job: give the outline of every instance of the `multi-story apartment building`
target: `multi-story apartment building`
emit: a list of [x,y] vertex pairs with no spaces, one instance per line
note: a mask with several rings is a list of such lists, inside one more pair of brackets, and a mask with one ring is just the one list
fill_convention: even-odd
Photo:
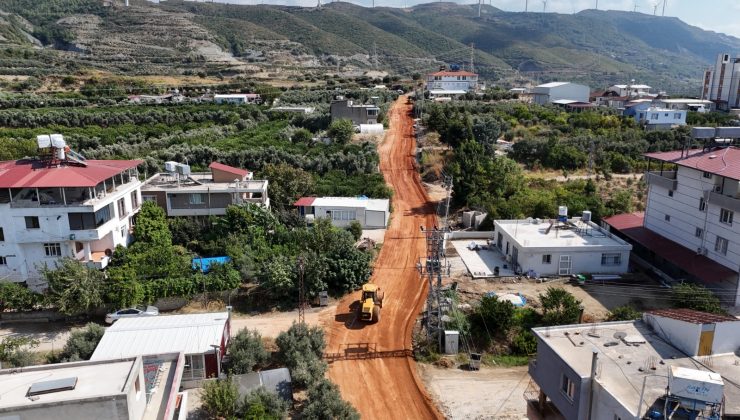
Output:
[[740,55],[734,58],[727,53],[723,53],[718,55],[714,68],[710,68],[705,71],[703,80],[702,99],[710,100],[716,103],[718,109],[723,110],[728,110],[734,108],[740,108]]
[[130,242],[133,217],[139,209],[141,201],[140,192],[141,185],[136,168],[142,162],[137,160],[86,160],[70,151],[59,135],[55,140],[56,147],[50,147],[49,136],[40,136],[41,154],[46,157],[0,162],[0,281],[26,282],[29,287],[36,290],[46,288],[40,272],[45,266],[53,267],[60,258],[71,257],[96,268],[106,267],[112,251],[118,245],[126,246]]
[[474,92],[478,90],[478,74],[453,68],[452,70],[442,70],[427,75],[426,88],[432,97],[439,96],[451,96],[462,95],[470,92]]
[[676,280],[687,280],[699,282],[712,289],[724,302],[735,305],[740,304],[740,292],[738,288],[738,272],[740,268],[740,147],[729,146],[720,148],[715,147],[696,150],[649,153],[645,155],[649,161],[646,177],[648,187],[647,206],[644,213],[620,215],[605,219],[605,223],[635,245],[635,252],[642,258],[658,267],[666,276]]
[[188,165],[179,164],[175,162],[166,162],[165,167],[167,171],[153,176],[146,180],[142,188],[142,199],[154,201],[163,208],[168,216],[201,216],[224,215],[228,206],[234,204],[253,203],[269,207],[269,200],[267,192],[268,180],[252,180],[253,173],[247,170],[233,167],[215,162],[210,165],[211,172],[197,173],[191,173]]

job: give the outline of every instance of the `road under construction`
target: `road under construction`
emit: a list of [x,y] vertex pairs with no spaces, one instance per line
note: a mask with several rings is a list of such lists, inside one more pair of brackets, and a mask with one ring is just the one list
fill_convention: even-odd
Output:
[[420,228],[438,225],[435,208],[422,185],[415,164],[415,141],[411,106],[403,95],[394,103],[389,112],[389,128],[383,141],[379,147],[380,169],[387,183],[394,190],[392,219],[370,281],[381,287],[385,293],[381,320],[377,323],[362,323],[357,316],[356,306],[360,297],[360,292],[351,293],[339,302],[335,316],[324,321],[327,333],[327,350],[330,363],[329,376],[340,388],[343,397],[358,409],[363,419],[426,419],[443,418],[421,382],[414,359],[411,357],[412,333],[417,316],[421,311],[427,296],[428,284],[417,269],[417,264],[426,254],[426,239]]

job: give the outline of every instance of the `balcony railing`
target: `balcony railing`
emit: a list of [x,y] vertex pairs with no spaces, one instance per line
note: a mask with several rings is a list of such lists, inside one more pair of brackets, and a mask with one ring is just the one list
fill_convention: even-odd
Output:
[[655,172],[646,172],[645,175],[646,183],[652,185],[657,185],[670,190],[676,190],[677,188],[676,171],[663,171],[661,172],[657,171]]
[[721,193],[710,191],[706,191],[704,194],[704,198],[709,204],[721,207],[736,212],[740,212],[740,198],[719,194]]

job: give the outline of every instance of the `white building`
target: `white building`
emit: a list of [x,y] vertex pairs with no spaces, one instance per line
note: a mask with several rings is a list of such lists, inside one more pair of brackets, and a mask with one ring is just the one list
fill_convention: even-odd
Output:
[[49,135],[40,140],[43,147],[40,151],[42,158],[0,162],[0,280],[26,283],[36,291],[46,287],[40,273],[44,265],[52,268],[61,257],[71,257],[96,268],[106,268],[112,251],[119,245],[125,246],[130,242],[134,215],[139,211],[141,200],[140,192],[141,186],[136,168],[143,161],[133,160],[85,160],[67,149],[61,136],[53,137],[59,147],[50,147]]
[[230,339],[230,312],[172,315],[120,319],[106,329],[105,333],[91,357],[91,362],[123,357],[134,357],[144,355],[178,353],[184,354],[184,367],[181,371],[182,386],[186,388],[198,387],[205,378],[218,377],[221,371],[221,363]]
[[172,420],[188,410],[179,410],[178,404],[186,401],[179,391],[180,383],[178,373],[183,369],[184,361],[181,354],[162,354],[156,356],[121,358],[99,361],[84,361],[0,370],[0,418],[10,420],[87,419],[134,420]]
[[341,227],[347,227],[353,221],[358,221],[363,228],[386,228],[389,220],[389,199],[369,199],[365,197],[302,197],[294,204],[298,209],[300,215],[306,218],[310,222],[317,218],[329,218],[334,226]]
[[663,130],[670,129],[676,126],[681,126],[686,125],[687,110],[676,110],[654,107],[649,107],[644,110],[636,111],[635,118],[639,124],[643,124],[646,130]]
[[618,96],[631,98],[634,97],[643,97],[650,96],[650,90],[652,89],[650,86],[641,84],[619,84],[611,86],[606,90],[615,92]]
[[434,73],[428,74],[427,79],[426,88],[432,97],[439,96],[449,96],[462,95],[471,92],[477,91],[478,87],[478,74],[460,70],[443,70]]
[[147,179],[140,189],[143,201],[154,201],[163,208],[168,216],[198,216],[225,215],[227,206],[250,203],[269,207],[268,186],[268,180],[253,180],[253,173],[245,169],[237,168],[216,162],[209,164],[211,172],[195,173],[190,173],[190,167],[176,162],[165,162],[166,172],[157,174]]
[[702,93],[702,98],[716,103],[718,109],[724,110],[728,110],[732,108],[740,108],[740,55],[732,59],[730,54],[723,53],[718,55],[714,68],[707,69],[704,74]]
[[[685,417],[685,411],[680,418],[708,418],[713,408],[720,414],[715,418],[737,418],[740,414],[740,388],[733,385],[740,381],[740,369],[734,352],[740,344],[740,321],[733,317],[680,309],[647,312],[642,320],[533,328],[537,341],[537,357],[529,366],[530,376],[539,388],[524,394],[532,410],[548,408],[570,420],[587,420],[641,419],[653,410],[662,412],[667,403],[670,413],[680,406],[696,415],[702,412],[702,417]],[[695,349],[703,347],[709,352],[700,357],[691,352],[685,353],[684,348]]]
[[654,102],[658,107],[673,110],[680,110],[693,111],[703,113],[708,112],[715,109],[715,105],[712,101],[686,98],[675,98],[671,99],[666,98],[654,99]]
[[627,272],[631,245],[605,231],[590,221],[590,214],[587,213],[585,222],[582,218],[573,218],[565,222],[535,219],[515,220],[494,220],[495,246],[500,250],[515,270],[540,276],[563,276],[580,273],[589,274],[621,274]]
[[261,95],[257,94],[251,93],[249,94],[215,94],[213,98],[216,104],[236,104],[240,105],[247,104],[258,104],[262,103]]
[[590,89],[588,86],[567,82],[551,82],[535,86],[532,90],[532,98],[533,102],[542,105],[552,103],[559,100],[568,100],[583,103],[589,103]]

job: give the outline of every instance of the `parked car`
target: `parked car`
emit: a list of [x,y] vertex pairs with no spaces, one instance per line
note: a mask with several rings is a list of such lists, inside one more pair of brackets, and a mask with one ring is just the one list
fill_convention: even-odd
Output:
[[153,306],[148,306],[146,307],[142,307],[122,309],[112,313],[106,315],[105,322],[111,324],[118,320],[123,318],[142,317],[155,316],[159,315],[159,309]]

